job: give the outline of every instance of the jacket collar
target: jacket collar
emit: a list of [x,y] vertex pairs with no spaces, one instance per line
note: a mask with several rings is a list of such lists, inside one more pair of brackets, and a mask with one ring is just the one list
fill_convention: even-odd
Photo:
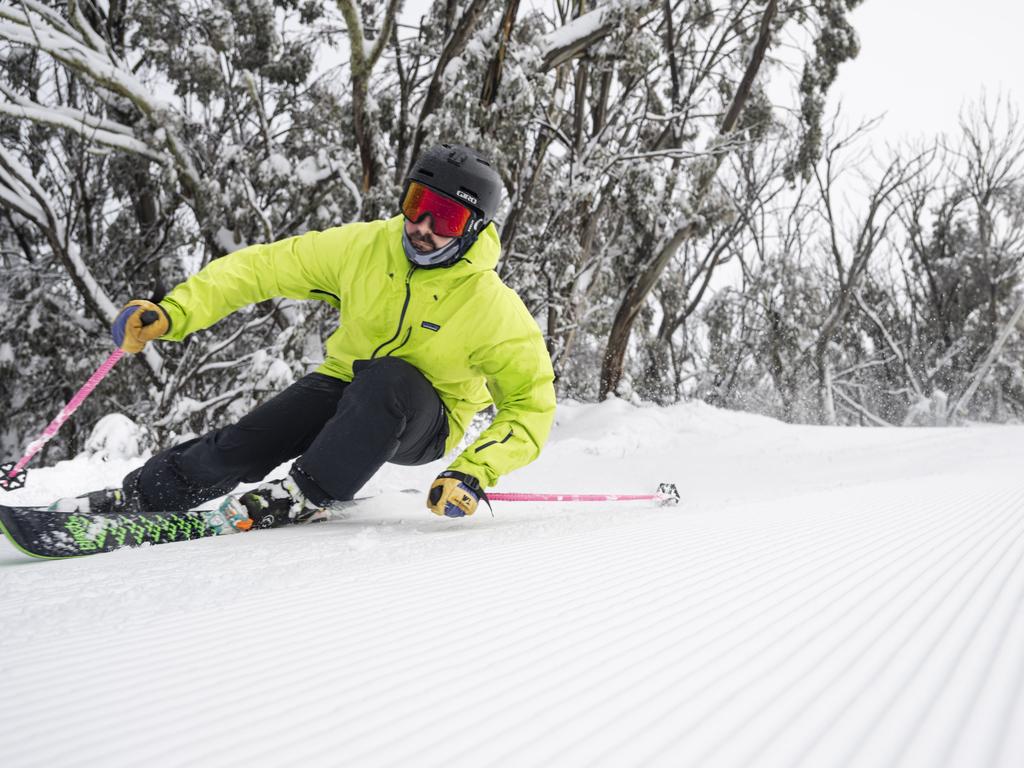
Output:
[[[476,241],[462,258],[452,266],[423,271],[454,277],[465,277],[478,272],[490,271],[496,268],[500,254],[500,240],[493,221],[481,232]],[[386,221],[392,260],[398,263],[409,264],[402,245],[402,235],[404,227],[404,216],[400,214]]]

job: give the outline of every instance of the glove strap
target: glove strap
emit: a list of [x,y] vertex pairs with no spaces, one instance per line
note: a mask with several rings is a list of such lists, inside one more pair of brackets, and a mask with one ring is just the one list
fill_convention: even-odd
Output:
[[439,478],[448,478],[457,479],[479,497],[487,506],[493,517],[494,515],[493,508],[490,501],[477,478],[471,475],[462,472],[450,470],[445,470],[438,475]]
[[[161,316],[167,321],[167,329],[164,335],[171,332],[173,325],[170,315],[166,311],[160,304],[154,301],[140,300],[134,300],[129,302],[122,308],[122,312],[130,306],[143,307],[140,319],[143,328],[158,321]],[[145,309],[147,304],[153,304],[157,309]]]

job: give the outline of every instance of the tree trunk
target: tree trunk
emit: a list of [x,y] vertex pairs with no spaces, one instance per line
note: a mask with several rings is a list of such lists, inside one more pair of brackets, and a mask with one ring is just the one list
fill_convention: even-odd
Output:
[[834,426],[837,422],[833,392],[833,380],[831,366],[824,349],[819,349],[816,355],[816,363],[819,374],[819,391],[818,396],[819,419],[821,423]]
[[1005,344],[1024,317],[1024,300],[1017,307],[1011,317],[999,332],[988,353],[973,375],[970,382],[965,390],[948,412],[949,419],[954,419],[969,405],[981,383],[997,359]]
[[518,12],[520,0],[507,0],[500,28],[498,47],[488,67],[481,95],[481,103],[486,106],[490,106],[495,103],[500,87],[505,57]]
[[410,166],[420,155],[427,134],[426,121],[440,106],[444,98],[443,87],[444,74],[449,63],[463,52],[478,21],[488,3],[488,0],[472,0],[459,19],[439,56],[418,117],[410,159]]
[[[655,257],[642,266],[639,273],[629,286],[614,319],[603,359],[599,385],[599,398],[604,399],[616,390],[621,380],[627,346],[636,317],[670,260],[683,242],[697,233],[698,222],[692,221],[679,228]],[[691,199],[691,210],[699,212],[710,190],[718,170],[728,151],[721,148],[721,141],[732,133],[748,99],[756,76],[764,60],[771,38],[771,26],[777,11],[777,0],[770,0],[761,17],[758,37],[743,77],[719,131],[719,146],[714,150],[705,168],[700,170]]]
[[348,32],[350,48],[351,88],[353,108],[353,130],[355,142],[359,149],[361,169],[361,192],[365,194],[375,186],[380,176],[380,163],[374,148],[374,126],[367,107],[368,88],[370,76],[386,45],[399,8],[399,0],[389,0],[382,19],[379,33],[371,49],[367,50],[367,44],[360,12],[353,0],[336,0],[345,21]]

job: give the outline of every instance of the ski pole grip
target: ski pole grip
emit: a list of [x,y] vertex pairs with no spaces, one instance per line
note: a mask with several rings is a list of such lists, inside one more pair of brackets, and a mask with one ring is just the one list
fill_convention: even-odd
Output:
[[141,315],[140,319],[143,327],[153,324],[159,320],[159,314],[153,310],[146,310]]

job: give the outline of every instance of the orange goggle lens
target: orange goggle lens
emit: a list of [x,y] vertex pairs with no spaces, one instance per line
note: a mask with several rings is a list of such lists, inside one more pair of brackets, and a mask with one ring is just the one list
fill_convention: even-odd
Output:
[[405,217],[414,222],[420,222],[424,216],[430,214],[432,221],[432,227],[434,234],[444,237],[459,237],[463,235],[472,216],[472,211],[465,206],[448,197],[441,194],[418,182],[414,181],[409,183],[402,205],[402,211]]

